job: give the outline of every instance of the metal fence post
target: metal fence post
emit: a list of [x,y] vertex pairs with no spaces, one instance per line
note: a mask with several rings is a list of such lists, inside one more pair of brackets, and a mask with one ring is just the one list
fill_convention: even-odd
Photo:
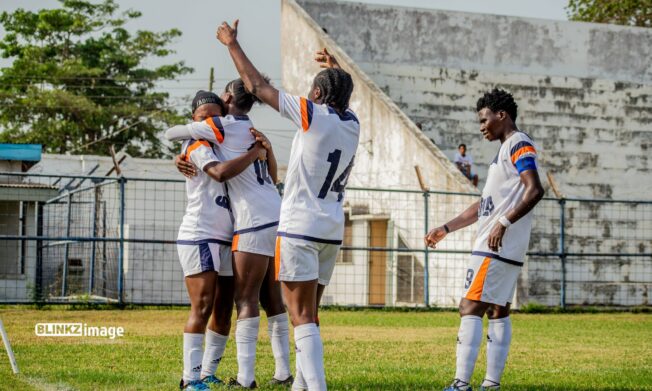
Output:
[[[36,240],[36,262],[35,285],[35,289],[34,298],[37,303],[43,302],[42,277],[43,279],[43,242],[40,240]],[[43,237],[43,203],[36,201],[35,204],[35,225],[37,237]]]
[[560,210],[560,236],[559,255],[561,263],[561,275],[560,298],[560,307],[565,310],[566,304],[566,260],[565,237],[565,205],[566,201],[563,197],[559,200]]
[[120,177],[119,181],[120,191],[120,203],[119,220],[120,218],[119,227],[120,235],[119,248],[118,271],[118,300],[119,304],[123,304],[123,285],[124,241],[125,206],[125,184],[126,180],[124,177]]
[[[64,255],[63,274],[62,281],[62,285],[61,296],[65,297],[67,293],[68,262],[69,254],[69,240],[67,239],[66,240]],[[71,222],[72,204],[71,200],[72,198],[72,194],[68,192],[67,201],[67,213],[66,234],[66,238],[71,237]]]
[[[429,248],[426,244],[424,247],[424,304],[427,308],[429,305]],[[424,221],[425,235],[427,235],[429,231],[429,226],[428,222],[429,218],[429,199],[430,195],[428,191],[423,192],[424,202]]]
[[[91,254],[89,276],[89,281],[88,294],[89,296],[93,294],[94,285],[94,281],[96,254],[96,242],[91,240]],[[98,187],[94,186],[93,192],[94,190],[93,203],[93,212],[92,216],[93,220],[92,227],[92,237],[94,240],[97,236],[97,206],[99,195]]]

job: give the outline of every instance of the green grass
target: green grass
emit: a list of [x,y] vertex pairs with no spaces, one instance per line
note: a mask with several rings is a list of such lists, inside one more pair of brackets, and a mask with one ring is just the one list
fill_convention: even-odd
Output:
[[[15,307],[3,309],[1,315],[9,334],[21,371],[19,376],[12,375],[6,355],[0,356],[0,389],[23,390],[45,389],[114,390],[174,390],[179,381],[182,365],[182,330],[188,309],[105,310],[98,311],[50,309],[40,310]],[[587,314],[517,314],[513,316],[514,337],[503,382],[503,390],[607,390],[652,389],[652,315],[625,313],[591,313]],[[453,312],[396,312],[365,310],[357,311],[327,310],[320,313],[328,384],[331,390],[441,390],[454,376],[456,336],[459,319]],[[103,338],[47,338],[35,336],[34,325],[41,322],[80,322],[95,326],[123,326],[126,330],[126,337],[114,340]],[[256,377],[263,386],[273,374],[273,360],[264,320],[258,349]],[[218,373],[222,378],[236,375],[234,342],[231,338]],[[472,384],[479,384],[484,374],[485,358],[482,350]]]

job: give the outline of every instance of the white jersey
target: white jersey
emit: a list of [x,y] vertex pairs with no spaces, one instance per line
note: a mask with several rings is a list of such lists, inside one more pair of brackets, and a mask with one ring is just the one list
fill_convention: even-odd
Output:
[[182,153],[187,161],[191,162],[200,169],[196,177],[186,178],[187,206],[179,231],[177,243],[182,244],[218,243],[230,245],[232,237],[233,228],[229,200],[224,185],[216,181],[203,171],[208,164],[219,161],[209,142],[205,141],[188,140],[183,143]]
[[[234,234],[239,234],[261,230],[278,225],[281,199],[268,171],[268,166],[266,161],[257,160],[238,175],[226,181],[226,187],[234,217]],[[228,161],[238,157],[250,150],[256,141],[250,130],[254,126],[248,116],[238,116],[228,115],[224,117],[213,117],[201,122],[194,122],[189,125],[190,133],[193,138],[207,140],[215,143],[215,151],[220,161]]]
[[478,231],[472,254],[500,260],[517,265],[522,265],[528,248],[533,218],[532,211],[507,228],[502,241],[502,246],[497,254],[489,250],[487,243],[488,236],[498,220],[517,205],[522,199],[525,189],[524,185],[520,179],[520,173],[529,170],[537,170],[537,155],[534,143],[530,137],[523,132],[517,131],[502,144],[496,157],[489,167],[487,181],[482,192],[481,204],[478,210]]
[[316,104],[305,98],[290,95],[279,90],[279,113],[294,122],[299,128],[295,135],[292,146],[285,184],[278,235],[304,239],[325,243],[341,244],[344,227],[343,201],[345,186],[354,163],[354,157],[358,146],[360,129],[358,120],[353,112],[348,109],[342,116],[328,106]]

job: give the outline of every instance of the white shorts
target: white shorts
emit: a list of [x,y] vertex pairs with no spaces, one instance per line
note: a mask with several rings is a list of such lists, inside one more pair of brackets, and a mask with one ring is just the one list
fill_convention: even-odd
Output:
[[469,267],[466,273],[464,285],[465,291],[463,297],[469,300],[478,301],[504,306],[512,301],[515,291],[518,277],[521,270],[521,266],[514,265],[501,260],[481,255],[472,255]]
[[341,244],[325,243],[284,236],[278,236],[276,240],[275,265],[276,279],[280,281],[309,281],[317,279],[320,285],[328,285],[333,272],[338,254]]
[[246,229],[234,232],[232,247],[232,252],[245,252],[273,257],[275,253],[275,243],[277,232],[278,222],[263,225],[263,226]]
[[177,240],[177,248],[181,265],[185,276],[189,276],[208,271],[217,271],[220,276],[233,276],[231,248],[227,241],[208,239],[210,240],[199,240],[195,241],[187,240]]

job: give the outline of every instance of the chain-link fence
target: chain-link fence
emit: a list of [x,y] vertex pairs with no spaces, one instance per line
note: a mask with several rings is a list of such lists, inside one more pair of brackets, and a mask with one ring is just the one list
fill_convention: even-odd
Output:
[[[188,302],[175,244],[178,227],[184,214],[186,201],[184,181],[117,177],[58,176],[0,173],[0,303],[48,303],[107,302],[141,304],[184,304]],[[477,200],[479,195],[436,191],[348,188],[344,203],[346,214],[344,241],[331,283],[324,293],[323,304],[366,306],[456,306],[462,293],[467,264],[475,233],[473,226],[451,234],[434,250],[424,247],[423,238],[428,229],[446,222]],[[529,254],[519,280],[515,301],[516,305],[535,302],[550,306],[561,305],[650,306],[648,292],[652,291],[652,201],[581,200],[547,198],[536,207]]]

